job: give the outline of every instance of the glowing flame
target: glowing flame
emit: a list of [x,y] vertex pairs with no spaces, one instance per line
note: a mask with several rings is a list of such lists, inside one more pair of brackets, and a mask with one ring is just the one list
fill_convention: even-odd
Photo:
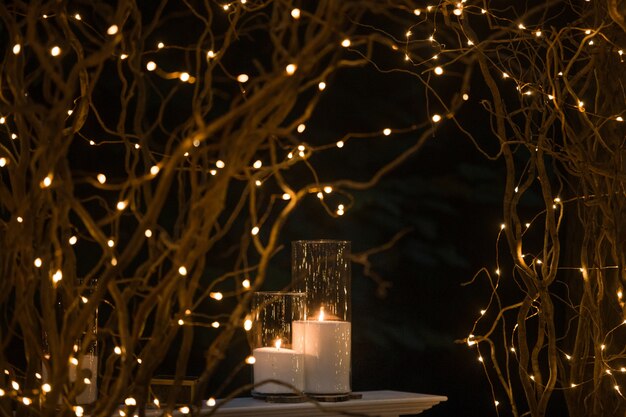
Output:
[[322,307],[321,306],[318,318],[319,321],[324,321],[324,308]]
[[275,347],[278,349],[282,348],[281,347],[282,341],[279,339],[277,339],[275,343]]

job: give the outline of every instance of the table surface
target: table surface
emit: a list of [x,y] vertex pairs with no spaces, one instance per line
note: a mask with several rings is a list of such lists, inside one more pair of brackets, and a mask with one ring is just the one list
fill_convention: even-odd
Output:
[[[314,403],[310,402],[298,403],[269,403],[248,397],[244,398],[236,398],[220,406],[214,407],[203,406],[201,415],[207,415],[241,417],[268,417],[287,416],[328,417],[344,415],[340,412],[347,412],[365,416],[395,417],[405,415],[418,414],[448,399],[444,396],[394,391],[375,391],[359,392],[355,394],[362,394],[362,398],[343,402],[331,403]],[[179,412],[174,415],[181,415]]]

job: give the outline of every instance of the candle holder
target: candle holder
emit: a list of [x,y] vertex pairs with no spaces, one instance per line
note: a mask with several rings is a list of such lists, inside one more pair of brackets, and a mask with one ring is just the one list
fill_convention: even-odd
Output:
[[347,241],[325,240],[312,240],[292,242],[292,269],[293,289],[306,293],[306,318],[293,322],[294,350],[304,353],[305,381],[304,390],[306,394],[320,400],[335,401],[339,398],[348,399],[351,391],[351,318],[350,289],[351,274],[350,251],[351,244]]
[[294,350],[292,345],[292,323],[299,320],[303,320],[305,316],[305,294],[297,292],[257,292],[253,294],[252,307],[254,319],[251,331],[253,350],[252,354],[255,359],[253,366],[253,379],[255,387],[252,392],[254,397],[275,396],[299,396],[304,388],[304,352]]

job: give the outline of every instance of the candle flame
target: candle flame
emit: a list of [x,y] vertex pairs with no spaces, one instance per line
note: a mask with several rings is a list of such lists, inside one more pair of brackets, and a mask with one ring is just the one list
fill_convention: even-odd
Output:
[[322,307],[321,306],[318,318],[319,321],[324,321],[324,308]]
[[275,343],[275,347],[278,349],[282,348],[281,347],[282,341],[279,339],[277,339]]

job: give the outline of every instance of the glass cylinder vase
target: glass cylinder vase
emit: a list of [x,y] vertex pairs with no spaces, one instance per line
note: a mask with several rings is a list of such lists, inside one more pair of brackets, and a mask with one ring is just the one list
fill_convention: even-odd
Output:
[[331,240],[313,240],[292,242],[292,271],[293,289],[306,293],[307,315],[304,319],[293,323],[294,349],[304,353],[305,361],[305,393],[319,396],[332,395],[343,395],[351,392],[351,310],[350,289],[351,279],[350,242]]
[[253,350],[252,354],[255,360],[253,366],[253,377],[254,385],[253,394],[260,395],[297,395],[304,390],[304,356],[302,352],[294,350],[292,340],[292,323],[304,319],[305,315],[305,294],[296,292],[255,292],[252,299],[253,325],[251,330]]

